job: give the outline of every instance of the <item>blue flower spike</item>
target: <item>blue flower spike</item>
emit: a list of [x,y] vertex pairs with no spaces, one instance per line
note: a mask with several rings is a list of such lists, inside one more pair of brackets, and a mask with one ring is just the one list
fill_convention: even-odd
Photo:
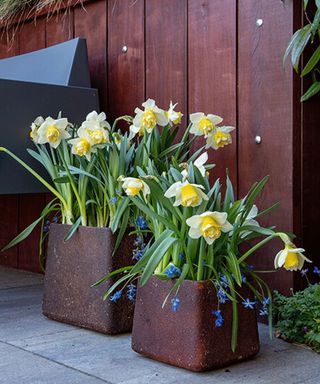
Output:
[[174,265],[170,265],[165,271],[164,274],[169,278],[173,278],[177,277],[181,275],[181,270],[175,266]]
[[148,229],[148,225],[146,219],[143,217],[142,216],[138,216],[137,220],[136,221],[136,225],[142,230]]
[[118,202],[118,197],[115,196],[111,198],[111,204],[114,205]]
[[131,301],[135,301],[136,297],[137,287],[133,284],[129,284],[127,287],[127,298]]
[[171,300],[172,310],[175,314],[176,313],[180,305],[180,299],[177,297],[175,297]]
[[110,297],[110,301],[115,302],[116,302],[120,299],[122,295],[122,291],[120,290],[116,292]]
[[224,304],[228,301],[228,298],[226,293],[224,289],[219,288],[217,292],[217,295],[219,303]]
[[320,277],[320,269],[316,266],[315,265],[313,272],[314,274],[318,274]]
[[242,302],[242,303],[246,309],[254,309],[254,307],[256,303],[256,301],[250,301],[250,299],[248,298],[243,301]]
[[302,269],[300,272],[302,277],[306,277],[309,270],[307,267],[306,269]]
[[213,313],[212,314],[216,317],[215,322],[215,327],[217,327],[218,328],[223,326],[224,320],[224,319],[221,313],[221,310],[215,310],[211,312]]
[[261,316],[268,316],[269,313],[267,307],[262,307],[264,308],[260,309],[259,314]]

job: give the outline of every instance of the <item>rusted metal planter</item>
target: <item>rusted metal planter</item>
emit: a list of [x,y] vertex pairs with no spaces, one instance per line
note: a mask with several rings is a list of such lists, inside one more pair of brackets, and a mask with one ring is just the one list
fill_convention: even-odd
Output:
[[[169,299],[163,310],[162,305],[174,283],[173,281],[162,281],[154,277],[145,286],[138,288],[133,327],[132,340],[132,347],[134,351],[156,360],[193,371],[206,371],[224,366],[250,358],[257,354],[259,350],[259,340],[256,315],[254,310],[245,309],[242,305],[238,305],[239,314],[238,335],[238,342],[236,352],[232,353],[231,346],[232,307],[230,302],[220,305],[225,324],[219,328],[215,328],[215,318],[211,312],[217,308],[217,301],[216,292],[211,282],[204,282],[184,281],[179,290],[178,295],[180,302],[177,312],[173,313]],[[251,297],[252,295],[244,289],[243,291],[244,297]]]
[[103,301],[102,296],[111,285],[115,282],[116,278],[110,280],[105,284],[96,288],[91,288],[92,284],[108,273],[119,268],[132,264],[133,236],[125,235],[119,248],[113,257],[112,253],[116,239],[109,228],[80,227],[69,241],[64,242],[64,238],[71,228],[67,225],[57,224],[51,224],[50,228],[46,269],[44,284],[43,314],[51,319],[90,329],[107,334],[117,334],[131,331],[133,318],[134,304],[124,295],[115,303],[109,300]]

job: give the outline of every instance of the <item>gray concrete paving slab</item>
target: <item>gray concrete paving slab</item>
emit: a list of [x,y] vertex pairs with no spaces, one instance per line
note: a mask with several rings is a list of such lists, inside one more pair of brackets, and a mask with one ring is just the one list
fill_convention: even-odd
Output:
[[260,325],[261,351],[255,359],[212,372],[197,374],[173,367],[143,357],[130,350],[130,335],[108,336],[49,320],[41,314],[42,288],[42,277],[37,275],[6,269],[0,268],[0,383],[13,384],[17,383],[32,384],[76,384],[80,383],[141,384],[255,384],[320,384],[320,360],[318,355],[308,349],[293,345],[277,339],[270,340],[266,325]]
[[73,369],[51,361],[44,358],[9,345],[0,342],[0,384],[45,384],[80,384],[84,383],[89,384],[101,384],[107,383],[99,378],[93,377],[86,373],[79,372]]

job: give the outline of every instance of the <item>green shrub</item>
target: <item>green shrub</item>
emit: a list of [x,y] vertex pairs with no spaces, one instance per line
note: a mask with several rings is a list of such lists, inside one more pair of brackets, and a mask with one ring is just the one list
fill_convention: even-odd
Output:
[[274,295],[274,311],[276,322],[276,332],[279,336],[288,341],[306,344],[313,348],[316,352],[320,353],[320,284],[312,284],[302,291],[294,293],[292,297],[286,297],[276,292]]

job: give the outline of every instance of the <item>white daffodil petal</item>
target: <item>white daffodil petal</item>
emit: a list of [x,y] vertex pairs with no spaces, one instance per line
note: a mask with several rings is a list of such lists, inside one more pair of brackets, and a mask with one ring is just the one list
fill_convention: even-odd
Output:
[[219,116],[211,114],[208,114],[207,117],[214,125],[220,124],[223,120],[224,119]]
[[274,261],[274,265],[275,269],[282,267],[282,266],[284,264],[280,265],[279,260],[283,251],[282,249],[281,251],[279,251],[275,257]]
[[199,156],[194,162],[194,165],[199,168],[200,167],[204,165],[208,160],[208,154],[209,153],[205,152]]
[[221,230],[221,231],[225,233],[228,232],[232,231],[233,229],[233,228],[232,224],[227,221],[222,225]]
[[186,220],[186,224],[189,226],[193,228],[197,228],[200,227],[201,223],[202,223],[202,219],[200,215],[195,215],[191,217]]
[[205,114],[201,112],[198,112],[190,114],[190,121],[193,123],[198,123],[201,119],[202,118],[206,115]]
[[190,235],[188,236],[194,239],[197,239],[201,237],[202,235],[201,231],[197,228],[195,228],[191,227],[189,230],[188,234]]
[[279,256],[278,259],[277,264],[278,262],[279,267],[282,267],[285,263],[288,253],[288,251],[289,250],[285,249],[281,251]]
[[141,105],[146,109],[153,109],[151,108],[155,107],[155,100],[148,98],[150,99],[148,99]]
[[167,198],[175,197],[177,193],[177,191],[181,188],[182,184],[181,182],[177,182],[173,184],[172,184],[165,193],[164,196]]
[[209,199],[207,195],[200,189],[198,190],[198,194],[203,200],[208,201]]

